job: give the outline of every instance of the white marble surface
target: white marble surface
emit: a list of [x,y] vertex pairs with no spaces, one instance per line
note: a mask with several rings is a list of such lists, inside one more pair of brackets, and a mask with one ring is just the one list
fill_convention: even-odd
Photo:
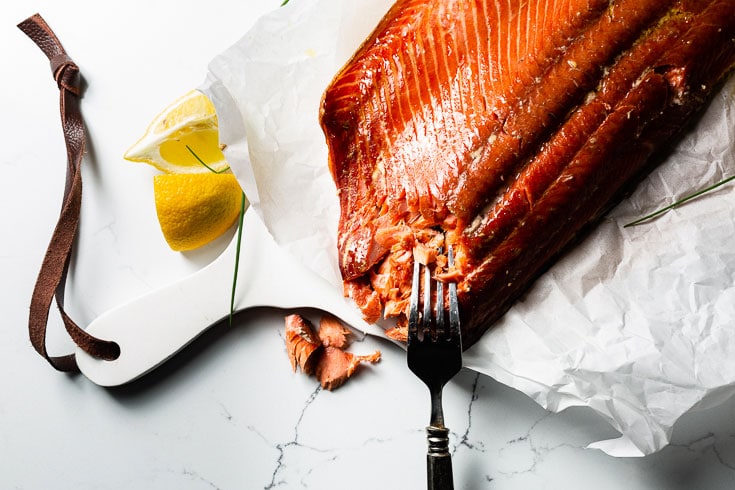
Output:
[[[29,299],[38,268],[58,212],[65,172],[64,149],[58,119],[58,94],[45,57],[14,25],[37,11],[45,17],[83,73],[87,84],[82,107],[91,141],[84,168],[85,190],[81,231],[67,289],[67,310],[82,325],[110,308],[195,271],[213,259],[226,244],[227,237],[197,253],[177,254],[168,250],[158,230],[152,201],[151,168],[125,162],[120,155],[140,134],[154,114],[174,98],[202,82],[207,61],[242,35],[260,14],[278,6],[279,0],[241,2],[105,1],[4,2],[0,7],[0,37],[4,55],[1,97],[3,148],[0,158],[1,246],[0,310],[5,315],[0,332],[0,487],[11,489],[72,488],[76,489],[393,488],[424,488],[424,427],[429,412],[425,388],[406,370],[402,350],[374,337],[355,344],[354,351],[383,350],[383,362],[360,371],[354,380],[335,392],[321,390],[313,379],[291,372],[283,347],[281,310],[261,309],[240,313],[233,328],[218,325],[164,366],[131,385],[104,389],[82,377],[56,373],[31,349],[26,328]],[[445,414],[451,431],[457,489],[726,489],[735,487],[735,400],[707,412],[689,414],[675,427],[672,445],[646,458],[618,459],[584,448],[589,442],[617,435],[602,421],[581,408],[551,415],[523,395],[474,372],[463,371],[445,390]],[[56,354],[72,348],[53,313],[48,347]]]

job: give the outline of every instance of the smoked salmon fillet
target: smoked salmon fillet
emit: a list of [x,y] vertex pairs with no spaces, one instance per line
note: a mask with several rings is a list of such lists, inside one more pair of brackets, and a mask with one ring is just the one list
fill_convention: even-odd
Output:
[[[693,120],[735,65],[735,0],[398,0],[328,87],[323,98],[320,116],[329,151],[329,164],[339,195],[338,255],[345,290],[372,323],[385,316],[398,318],[398,332],[405,325],[414,259],[430,265],[438,277],[458,282],[464,346],[469,347],[494,323],[560,253],[616,203],[658,160],[657,155]],[[448,271],[443,251],[451,243],[456,255],[454,270]]]

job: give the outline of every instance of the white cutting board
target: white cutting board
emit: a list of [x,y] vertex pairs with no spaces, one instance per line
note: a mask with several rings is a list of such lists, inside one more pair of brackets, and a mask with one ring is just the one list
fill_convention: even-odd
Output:
[[[207,266],[186,278],[145,295],[108,311],[91,322],[87,329],[90,334],[99,338],[116,342],[120,348],[120,356],[114,362],[95,359],[78,347],[76,355],[80,369],[87,378],[100,386],[116,386],[132,381],[157,367],[195,339],[210,327],[229,316],[233,274],[237,249],[237,235],[220,256]],[[254,210],[250,209],[245,213],[235,300],[235,310],[240,311],[251,307],[264,306],[283,308],[314,307],[331,313],[362,332],[380,334],[383,330],[364,321],[355,305],[343,297],[342,291],[308,269],[277,245]]]

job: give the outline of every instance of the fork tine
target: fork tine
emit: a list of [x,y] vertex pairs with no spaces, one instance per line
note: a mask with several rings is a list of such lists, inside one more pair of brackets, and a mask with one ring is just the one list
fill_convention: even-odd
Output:
[[409,342],[413,339],[417,339],[419,316],[419,287],[420,265],[418,261],[414,261],[414,265],[410,303],[408,327],[408,338]]
[[434,314],[436,337],[440,339],[447,337],[446,323],[445,319],[444,298],[444,286],[442,281],[436,281],[436,298]]
[[433,317],[431,309],[431,273],[428,266],[424,266],[423,279],[423,315],[421,319],[423,335],[425,336],[430,335],[433,337]]
[[[459,308],[457,294],[457,285],[454,281],[449,284],[449,316],[450,332],[449,334],[451,338],[460,339],[460,327]],[[449,246],[448,253],[448,264],[450,267],[454,267],[454,254],[452,246]]]

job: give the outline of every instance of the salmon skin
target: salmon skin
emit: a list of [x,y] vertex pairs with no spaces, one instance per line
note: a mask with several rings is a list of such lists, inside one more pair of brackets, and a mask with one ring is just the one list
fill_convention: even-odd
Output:
[[[552,261],[629,190],[657,161],[656,155],[695,117],[735,65],[735,0],[527,0],[398,0],[324,93],[320,117],[329,150],[329,164],[338,192],[341,211],[338,232],[338,255],[346,294],[354,299],[368,321],[397,317],[399,334],[405,325],[413,260],[430,264],[437,276],[458,281],[464,347],[472,345]],[[448,272],[442,250],[451,243],[456,253],[455,268]]]

